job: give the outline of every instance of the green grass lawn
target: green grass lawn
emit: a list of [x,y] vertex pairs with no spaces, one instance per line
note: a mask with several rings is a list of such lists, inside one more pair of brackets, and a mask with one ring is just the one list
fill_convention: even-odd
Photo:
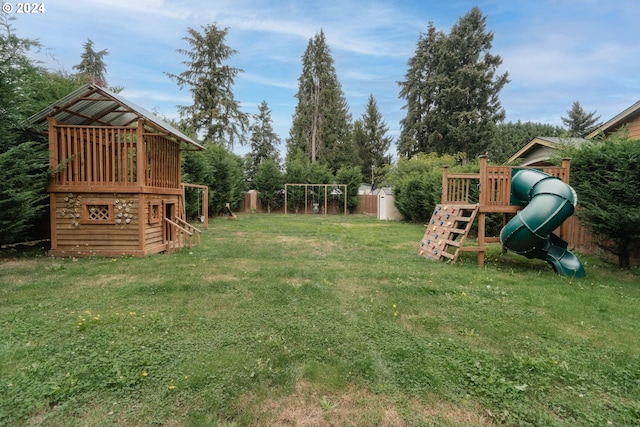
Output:
[[423,225],[380,221],[364,216],[261,215],[240,215],[238,220],[214,220],[203,234],[201,245],[174,254],[135,258],[60,259],[43,256],[0,258],[0,425],[85,426],[481,426],[640,426],[640,276],[637,271],[622,271],[595,258],[582,257],[588,277],[574,280],[555,275],[546,263],[490,249],[484,269],[477,266],[474,254],[467,253],[454,265],[427,261],[416,254],[424,229]]

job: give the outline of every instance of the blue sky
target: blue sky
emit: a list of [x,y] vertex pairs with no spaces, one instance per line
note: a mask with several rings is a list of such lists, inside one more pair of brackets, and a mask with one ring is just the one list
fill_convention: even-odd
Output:
[[[234,93],[244,112],[255,114],[259,103],[265,99],[271,109],[275,131],[281,136],[283,153],[296,103],[297,80],[301,72],[301,58],[310,39],[322,28],[330,46],[337,73],[354,119],[362,115],[368,96],[372,93],[393,137],[399,136],[404,101],[398,98],[398,81],[403,79],[420,34],[426,31],[429,22],[448,33],[457,20],[476,5],[487,18],[487,30],[494,33],[492,53],[503,57],[501,72],[508,71],[511,82],[499,94],[508,121],[531,121],[559,125],[574,101],[579,101],[587,112],[596,111],[605,122],[640,99],[640,3],[636,0],[388,0],[384,1],[344,0],[50,0],[44,2],[45,13],[28,15],[12,13],[17,19],[13,24],[18,37],[38,39],[44,48],[32,56],[48,67],[73,72],[72,67],[80,62],[83,43],[90,37],[96,50],[107,49],[108,83],[126,88],[121,95],[132,102],[168,117],[177,117],[176,105],[188,105],[191,101],[189,91],[182,91],[163,72],[180,74],[184,57],[175,51],[189,47],[184,39],[187,27],[198,29],[210,23],[229,29],[226,44],[239,52],[228,63],[245,71],[236,78]],[[238,154],[246,154],[247,147],[234,147]]]

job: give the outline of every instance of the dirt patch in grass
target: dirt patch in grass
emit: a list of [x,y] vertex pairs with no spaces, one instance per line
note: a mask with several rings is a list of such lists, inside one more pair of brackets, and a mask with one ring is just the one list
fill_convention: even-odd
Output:
[[402,426],[402,421],[393,403],[382,397],[363,390],[356,389],[344,391],[323,393],[307,381],[301,381],[296,384],[294,393],[279,399],[267,399],[259,410],[263,414],[269,414],[269,418],[263,420],[265,425],[275,425],[305,427],[317,427],[355,425]]
[[42,261],[38,259],[29,259],[7,258],[0,258],[0,269],[25,268],[34,268],[42,266]]
[[298,381],[293,394],[277,399],[267,399],[261,406],[259,412],[270,416],[263,415],[257,425],[276,425],[302,427],[362,426],[400,427],[422,423],[429,424],[436,420],[454,425],[493,426],[491,420],[481,414],[482,410],[474,403],[462,406],[444,402],[425,402],[414,399],[399,405],[389,397],[375,394],[363,389],[353,388],[338,392],[323,392],[307,381]]
[[211,274],[203,276],[203,280],[207,283],[227,282],[231,282],[238,281],[241,280],[236,276],[228,274]]

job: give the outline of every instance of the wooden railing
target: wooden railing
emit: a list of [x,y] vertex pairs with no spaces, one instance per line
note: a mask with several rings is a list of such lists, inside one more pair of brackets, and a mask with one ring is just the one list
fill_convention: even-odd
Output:
[[[201,230],[191,224],[187,222],[181,218],[176,218],[176,222],[182,225],[182,227],[189,231],[191,234],[191,236],[196,236],[197,238],[197,244],[200,244],[201,232]],[[191,247],[191,240],[190,242],[189,247]]]
[[52,185],[69,186],[88,186],[105,188],[105,191],[126,190],[132,188],[147,187],[180,190],[180,147],[178,143],[160,134],[145,132],[144,122],[140,121],[136,127],[75,126],[58,124],[53,121],[50,125],[50,156],[51,168],[56,171]]
[[[480,156],[480,173],[449,173],[448,168],[444,168],[442,180],[442,204],[478,204],[487,212],[491,211],[500,212],[511,205],[511,177],[517,167],[487,165],[487,156]],[[543,167],[539,169],[544,172],[557,177],[567,183],[569,182],[569,159],[564,159],[561,167]]]
[[137,153],[136,134],[136,129],[119,127],[81,126],[55,126],[55,143],[51,145],[53,166],[59,170],[55,177],[56,184],[104,185],[133,186],[137,184],[137,170],[136,157]]
[[200,243],[200,237],[201,231],[195,227],[180,218],[176,218],[175,222],[170,219],[165,217],[165,221],[168,232],[167,241],[167,253],[172,253],[186,246],[190,248],[193,246],[193,235],[197,236],[198,243]]

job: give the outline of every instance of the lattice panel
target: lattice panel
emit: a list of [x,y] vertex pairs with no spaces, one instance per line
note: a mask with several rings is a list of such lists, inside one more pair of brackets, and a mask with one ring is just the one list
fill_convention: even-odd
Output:
[[91,221],[110,221],[110,212],[109,205],[87,205],[88,215],[87,219]]

